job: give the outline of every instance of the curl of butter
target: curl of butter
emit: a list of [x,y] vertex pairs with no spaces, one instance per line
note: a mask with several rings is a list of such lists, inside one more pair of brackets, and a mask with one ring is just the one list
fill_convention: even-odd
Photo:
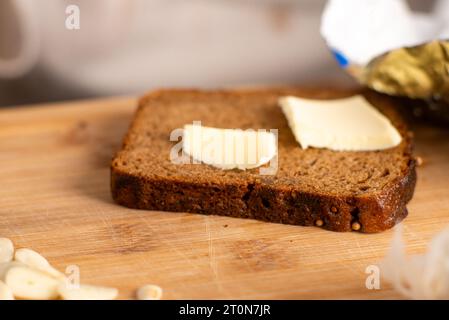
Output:
[[279,103],[288,121],[290,127],[296,139],[305,150],[309,147],[326,148],[337,151],[367,151],[387,149],[399,145],[402,139],[400,134],[387,117],[370,104],[363,96],[357,95],[348,98],[329,100],[313,100],[290,96],[280,98]]
[[201,126],[197,124],[184,126],[183,137],[183,151],[193,158],[194,162],[199,163],[201,162],[225,170],[238,169],[243,170],[255,168],[263,165],[269,162],[277,153],[277,138],[274,133],[263,130],[256,130],[224,129]]

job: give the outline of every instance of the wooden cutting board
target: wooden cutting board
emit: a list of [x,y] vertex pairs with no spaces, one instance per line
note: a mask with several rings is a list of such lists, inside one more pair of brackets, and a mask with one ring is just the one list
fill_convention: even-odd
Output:
[[[56,267],[63,272],[67,266],[76,265],[80,268],[82,282],[117,287],[120,291],[120,298],[133,298],[135,289],[144,284],[153,283],[161,286],[167,299],[204,299],[215,298],[232,299],[397,298],[401,297],[383,280],[380,290],[368,290],[365,285],[367,267],[378,262],[385,254],[393,233],[389,231],[380,234],[336,233],[315,228],[281,225],[241,219],[189,214],[131,210],[114,204],[111,199],[109,185],[109,163],[112,155],[119,146],[136,106],[136,100],[132,98],[116,98],[112,99],[0,109],[0,236],[12,238],[17,247],[30,247],[42,253]],[[409,216],[404,223],[405,238],[409,246],[409,253],[423,253],[431,237],[449,224],[449,130],[420,126],[416,128],[417,154],[424,158],[424,165],[418,169],[419,178],[415,196],[409,206]]]

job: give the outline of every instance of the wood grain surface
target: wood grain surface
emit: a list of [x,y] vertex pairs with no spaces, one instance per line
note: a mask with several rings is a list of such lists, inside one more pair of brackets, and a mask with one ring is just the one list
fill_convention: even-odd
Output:
[[[381,290],[368,290],[365,285],[367,266],[377,263],[384,255],[389,245],[393,231],[388,231],[380,234],[336,233],[315,228],[281,225],[241,219],[190,214],[131,210],[114,204],[111,199],[109,184],[109,164],[113,153],[118,149],[136,106],[136,100],[132,98],[116,98],[110,99],[4,109],[0,111],[0,236],[12,238],[17,247],[30,247],[42,253],[56,267],[62,271],[69,265],[80,266],[81,282],[117,287],[122,299],[133,298],[137,287],[151,282],[164,288],[164,299],[334,299],[358,298],[362,299],[401,298],[387,283],[381,282]],[[409,216],[403,224],[409,253],[423,253],[432,236],[449,224],[449,130],[420,125],[416,129],[416,154],[424,158],[424,165],[418,169],[418,184],[414,198],[409,205]]]

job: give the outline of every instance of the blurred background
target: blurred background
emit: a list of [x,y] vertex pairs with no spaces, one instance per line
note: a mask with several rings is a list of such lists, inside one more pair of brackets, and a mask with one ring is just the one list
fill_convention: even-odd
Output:
[[[319,33],[321,13],[326,0],[68,0],[0,0],[0,106],[14,105],[114,95],[142,94],[146,90],[158,87],[212,87],[281,84],[329,84],[349,87],[355,83],[336,64]],[[66,27],[66,8],[70,5],[77,5],[80,10],[80,28],[71,30]],[[426,1],[414,1],[418,6]]]

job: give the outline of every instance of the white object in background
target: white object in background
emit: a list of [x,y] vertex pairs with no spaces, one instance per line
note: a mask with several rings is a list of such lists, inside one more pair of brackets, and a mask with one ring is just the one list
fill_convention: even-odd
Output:
[[328,100],[313,100],[290,96],[280,98],[279,103],[288,121],[290,127],[296,139],[304,149],[309,147],[326,148],[337,151],[361,151],[386,149],[399,145],[402,139],[400,134],[387,118],[369,103],[363,96],[358,95],[349,98]]
[[425,43],[434,40],[447,38],[449,34],[449,21],[447,12],[443,14],[442,11],[449,9],[448,1],[440,0],[431,14],[413,13],[404,0],[329,0],[322,15],[321,33],[331,49],[341,54],[352,64],[364,66],[376,57],[391,50]]
[[381,269],[381,276],[391,283],[397,291],[409,298],[416,299],[449,299],[449,228],[444,230],[434,237],[428,247],[426,252],[421,255],[405,256],[405,244],[402,239],[402,225],[395,226],[395,232],[391,247],[387,255],[380,265]]
[[446,22],[442,25],[440,33],[440,38],[443,39],[449,39],[449,1],[445,0],[439,0],[433,11],[436,13],[437,17],[437,21],[443,21]]
[[[51,0],[40,1],[27,0],[1,0],[0,12],[4,2],[24,2],[27,8],[15,8],[18,13],[33,12],[33,18],[29,22],[37,20],[38,26],[32,30],[24,25],[26,36],[21,42],[33,48],[32,52],[36,53],[36,46],[30,42],[39,41],[37,62],[35,56],[20,67],[21,74],[32,67],[50,83],[55,82],[70,91],[99,95],[112,94],[126,94],[144,91],[157,86],[204,86],[209,87],[244,84],[310,81],[314,79],[338,75],[329,53],[319,34],[319,18],[324,0],[281,1],[277,0],[253,1],[200,0],[182,1],[150,0]],[[66,14],[65,10],[68,5],[78,5],[80,10],[80,29],[68,30],[65,25]],[[40,95],[44,95],[54,89],[42,84],[38,87]],[[0,78],[7,75],[0,70]],[[332,71],[325,67],[326,63]]]
[[[1,24],[3,28],[2,33],[14,33],[18,35],[14,38],[14,43],[0,43],[0,77],[9,78],[15,78],[21,76],[29,71],[36,63],[38,59],[40,50],[40,36],[38,19],[34,10],[33,0],[2,0],[0,3],[0,15],[3,20]],[[15,48],[12,53],[11,52],[11,46]]]

